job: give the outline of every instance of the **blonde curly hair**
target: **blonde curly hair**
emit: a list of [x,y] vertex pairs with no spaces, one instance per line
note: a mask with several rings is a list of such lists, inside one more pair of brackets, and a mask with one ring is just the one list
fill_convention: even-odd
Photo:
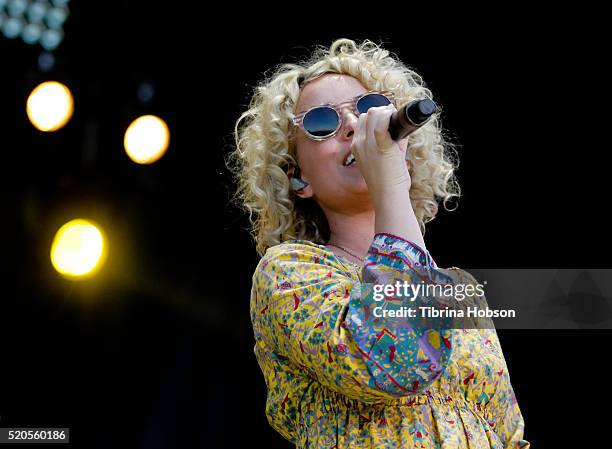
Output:
[[[393,91],[398,107],[416,98],[432,98],[432,94],[418,74],[403,64],[396,56],[369,40],[358,43],[348,39],[338,39],[328,48],[316,47],[307,61],[294,64],[282,64],[256,87],[247,111],[240,115],[234,127],[235,149],[226,157],[226,165],[232,171],[237,188],[232,200],[248,213],[252,236],[255,240],[257,252],[262,256],[269,247],[291,239],[303,239],[324,245],[329,238],[329,228],[325,215],[314,199],[300,199],[290,188],[287,167],[297,165],[295,129],[291,119],[300,94],[300,88],[306,83],[326,73],[347,74],[359,80],[369,91]],[[454,173],[458,165],[455,148],[443,136],[438,112],[423,126],[409,136],[407,149],[411,158],[410,170],[411,182],[410,197],[416,217],[424,234],[426,223],[434,219],[438,211],[438,200],[442,200],[446,211],[448,200],[460,196],[460,189]]]

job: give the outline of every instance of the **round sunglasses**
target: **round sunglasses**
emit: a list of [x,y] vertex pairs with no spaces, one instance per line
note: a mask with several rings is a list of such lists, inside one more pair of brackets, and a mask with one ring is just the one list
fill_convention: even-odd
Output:
[[297,115],[293,116],[292,121],[294,125],[300,126],[308,137],[314,140],[321,141],[332,137],[337,134],[342,125],[343,116],[341,110],[341,106],[347,105],[351,107],[356,116],[366,112],[373,107],[387,106],[395,101],[393,92],[386,91],[382,92],[375,92],[371,91],[360,95],[350,100],[335,104],[326,104],[313,107]]

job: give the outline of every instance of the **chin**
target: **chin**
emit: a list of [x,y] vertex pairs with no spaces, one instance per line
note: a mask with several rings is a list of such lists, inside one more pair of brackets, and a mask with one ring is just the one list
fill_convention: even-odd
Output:
[[362,177],[354,182],[353,181],[347,189],[348,190],[352,193],[356,194],[369,195],[369,192],[368,187],[363,177]]

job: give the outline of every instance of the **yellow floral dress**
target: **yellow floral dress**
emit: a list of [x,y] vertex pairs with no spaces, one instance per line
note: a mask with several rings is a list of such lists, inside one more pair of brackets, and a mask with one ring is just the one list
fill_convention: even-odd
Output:
[[323,246],[304,240],[287,241],[268,249],[254,272],[250,308],[255,340],[254,350],[268,389],[266,412],[269,424],[299,449],[312,448],[432,448],[529,448],[529,443],[523,437],[524,422],[511,385],[507,368],[495,329],[427,329],[408,328],[398,319],[375,317],[369,305],[362,301],[361,286],[366,283],[380,283],[390,279],[414,280],[418,273],[435,271],[469,282],[475,279],[460,269],[439,269],[429,254],[413,243],[389,234],[376,234],[362,268],[336,256]]

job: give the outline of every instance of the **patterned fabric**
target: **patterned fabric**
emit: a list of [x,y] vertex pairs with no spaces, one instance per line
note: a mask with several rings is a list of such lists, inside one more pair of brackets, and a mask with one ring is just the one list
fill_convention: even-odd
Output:
[[324,247],[305,240],[292,240],[268,249],[254,273],[250,307],[255,339],[254,351],[263,373],[268,390],[266,413],[270,425],[299,448],[495,448],[529,448],[529,443],[523,439],[524,422],[515,397],[495,329],[433,329],[407,325],[405,320],[375,317],[370,307],[361,302],[361,285],[396,280],[414,282],[423,277],[442,282],[475,283],[474,277],[457,268],[439,269],[429,254],[413,243],[388,234],[376,234],[362,268],[336,256]]

